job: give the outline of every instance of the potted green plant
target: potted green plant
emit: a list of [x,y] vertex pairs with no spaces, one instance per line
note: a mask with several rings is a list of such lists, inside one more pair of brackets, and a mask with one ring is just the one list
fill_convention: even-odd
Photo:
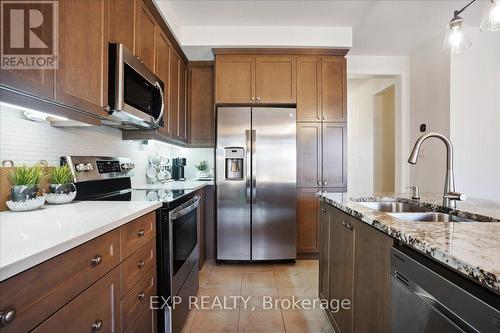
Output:
[[198,171],[196,176],[198,177],[196,178],[209,178],[210,176],[210,169],[207,161],[202,161],[196,165],[195,166],[195,167]]
[[41,207],[45,202],[44,196],[37,196],[39,185],[42,181],[44,177],[43,169],[40,165],[32,166],[24,166],[14,168],[9,174],[9,179],[12,185],[10,189],[12,199],[6,202],[7,207],[13,211],[30,211]]
[[38,187],[44,176],[42,167],[38,165],[34,166],[28,166],[25,165],[14,168],[9,175],[9,179],[12,185],[10,190],[11,192],[11,201],[16,202],[24,202],[24,201],[36,198],[37,194],[39,188]]
[[73,182],[73,176],[71,171],[68,165],[64,165],[53,168],[50,174],[49,194],[45,194],[46,201],[51,204],[59,204],[68,203],[74,200],[76,196],[76,188]]

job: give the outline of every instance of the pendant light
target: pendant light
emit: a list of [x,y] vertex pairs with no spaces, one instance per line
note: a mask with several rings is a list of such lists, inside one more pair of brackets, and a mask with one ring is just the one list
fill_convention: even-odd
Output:
[[500,31],[500,1],[496,0],[490,0],[486,2],[483,14],[480,31]]
[[[451,54],[458,54],[463,52],[467,49],[471,47],[471,42],[465,29],[463,19],[460,15],[465,9],[478,0],[471,0],[466,6],[459,10],[454,11],[453,17],[447,27],[444,43],[444,49]],[[480,31],[496,31],[500,30],[500,0],[487,0],[483,14]]]
[[455,15],[448,25],[448,29],[445,37],[444,46],[445,50],[451,54],[459,54],[463,52],[467,49],[471,47],[471,42],[464,28],[463,24],[463,20],[455,11]]

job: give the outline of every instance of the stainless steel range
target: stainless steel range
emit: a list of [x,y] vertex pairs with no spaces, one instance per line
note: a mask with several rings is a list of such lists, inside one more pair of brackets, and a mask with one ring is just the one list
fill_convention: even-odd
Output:
[[137,191],[131,188],[131,177],[134,173],[135,164],[129,159],[117,157],[73,156],[66,156],[61,158],[61,164],[68,164],[73,174],[77,191],[76,200],[136,201],[161,201],[164,206],[157,211],[156,231],[157,235],[157,265],[158,295],[166,299],[172,296],[182,296],[184,301],[174,308],[166,307],[157,314],[159,332],[180,332],[188,313],[188,298],[197,294],[199,284],[198,277],[198,267],[199,257],[197,227],[198,210],[200,203],[200,197],[195,195],[195,190],[142,189]]

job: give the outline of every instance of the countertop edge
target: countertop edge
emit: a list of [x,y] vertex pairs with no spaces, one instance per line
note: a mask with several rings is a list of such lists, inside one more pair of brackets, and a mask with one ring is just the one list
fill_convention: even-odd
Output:
[[495,293],[500,294],[500,282],[499,278],[477,266],[460,260],[449,254],[437,249],[430,243],[406,234],[373,218],[367,216],[339,202],[320,194],[319,199],[341,210],[347,214],[373,227],[387,235],[402,242],[417,251],[435,260],[445,266],[465,276]]
[[109,223],[106,225],[58,244],[50,248],[27,257],[15,262],[13,262],[0,269],[0,282],[5,280],[36,266],[59,255],[98,237],[150,212],[151,212],[163,206],[161,202],[151,202],[151,205],[126,216]]

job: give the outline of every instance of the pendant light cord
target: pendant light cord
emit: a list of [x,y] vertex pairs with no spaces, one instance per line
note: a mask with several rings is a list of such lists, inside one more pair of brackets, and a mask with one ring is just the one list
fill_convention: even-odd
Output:
[[454,11],[454,16],[457,17],[459,15],[472,4],[478,0],[473,0],[469,2],[466,6],[459,10]]

